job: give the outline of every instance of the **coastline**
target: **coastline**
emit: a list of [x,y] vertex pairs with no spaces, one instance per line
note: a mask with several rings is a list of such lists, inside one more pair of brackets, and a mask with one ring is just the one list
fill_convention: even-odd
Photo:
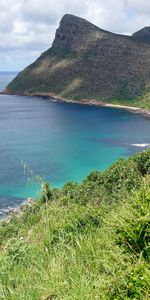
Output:
[[24,95],[27,96],[40,97],[49,99],[53,101],[63,102],[77,104],[81,104],[94,106],[103,107],[107,107],[119,109],[124,109],[129,111],[135,113],[143,114],[145,116],[150,117],[150,110],[141,108],[139,107],[129,106],[118,104],[113,104],[108,102],[100,101],[99,101],[95,99],[85,99],[77,100],[67,99],[58,95],[56,95],[52,93],[32,93],[34,94]]
[[75,104],[79,104],[95,106],[102,107],[108,107],[118,109],[122,109],[127,110],[133,113],[136,113],[144,115],[146,117],[150,117],[150,110],[138,107],[122,105],[123,104],[115,104],[107,102],[101,101],[99,101],[95,99],[86,99],[76,100],[68,99],[52,93],[30,93],[22,93],[14,94],[8,93],[4,91],[5,92],[0,92],[0,95],[10,95],[23,96],[36,97],[40,97],[48,99],[52,101],[62,102]]
[[9,223],[13,215],[20,216],[22,215],[23,211],[23,210],[26,206],[30,206],[30,207],[35,204],[36,199],[34,198],[29,197],[25,199],[24,200],[21,204],[14,207],[9,207],[5,209],[3,209],[4,213],[3,216],[1,213],[0,218],[0,225],[1,223],[1,222],[5,222]]

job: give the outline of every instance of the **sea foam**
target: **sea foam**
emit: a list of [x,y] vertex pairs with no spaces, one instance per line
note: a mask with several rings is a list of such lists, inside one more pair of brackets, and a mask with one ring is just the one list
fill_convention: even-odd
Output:
[[142,143],[138,144],[131,144],[132,146],[137,147],[144,147],[149,148],[150,147],[150,143]]

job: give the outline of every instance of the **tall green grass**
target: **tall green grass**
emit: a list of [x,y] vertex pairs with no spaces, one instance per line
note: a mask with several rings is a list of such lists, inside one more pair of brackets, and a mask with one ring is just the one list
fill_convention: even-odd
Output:
[[146,151],[127,160],[120,160],[107,170],[102,173],[96,171],[91,173],[81,184],[71,183],[66,184],[61,190],[51,190],[47,183],[42,189],[41,197],[31,205],[25,205],[20,214],[14,214],[9,222],[2,222],[0,228],[0,299],[7,300],[57,299],[62,300],[89,300],[94,299],[105,300],[150,299],[150,180],[149,174],[150,166],[150,151]]

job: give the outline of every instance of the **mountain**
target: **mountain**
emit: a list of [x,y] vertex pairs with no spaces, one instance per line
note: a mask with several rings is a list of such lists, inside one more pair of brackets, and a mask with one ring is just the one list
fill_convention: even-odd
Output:
[[143,42],[150,43],[150,27],[144,27],[144,28],[136,32],[132,35],[133,37],[140,41],[141,40]]
[[[83,101],[86,99],[95,99],[101,101],[116,101],[133,104],[138,100],[139,106],[146,101],[145,105],[149,105],[150,73],[150,44],[141,39],[141,30],[132,36],[119,35],[101,29],[81,18],[67,14],[62,19],[59,27],[56,31],[55,38],[51,48],[44,52],[36,61],[21,72],[18,75],[6,88],[4,92],[10,94],[33,95],[37,94],[48,95]],[[143,29],[142,36],[149,35],[146,29]]]

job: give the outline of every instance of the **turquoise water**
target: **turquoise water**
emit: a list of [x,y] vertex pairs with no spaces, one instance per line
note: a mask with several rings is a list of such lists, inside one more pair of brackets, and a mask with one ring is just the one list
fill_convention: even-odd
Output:
[[[146,119],[141,115],[132,113],[119,109],[106,108],[72,104],[53,102],[47,99],[40,98],[0,95],[0,211],[3,212],[10,206],[15,206],[22,202],[24,198],[36,195],[39,185],[36,179],[33,185],[30,181],[34,175],[38,175],[51,182],[52,186],[60,187],[66,182],[72,180],[80,182],[89,172],[96,169],[102,170],[109,166],[117,159],[121,157],[125,157],[145,148],[143,144],[150,144],[150,120]],[[28,165],[28,171],[24,172],[23,164]],[[33,173],[32,175],[30,169]]]

